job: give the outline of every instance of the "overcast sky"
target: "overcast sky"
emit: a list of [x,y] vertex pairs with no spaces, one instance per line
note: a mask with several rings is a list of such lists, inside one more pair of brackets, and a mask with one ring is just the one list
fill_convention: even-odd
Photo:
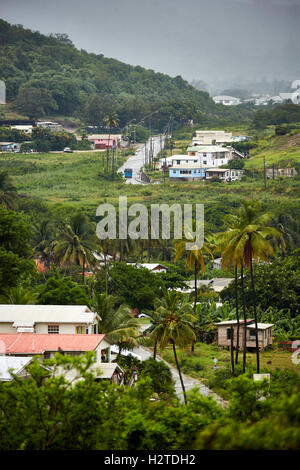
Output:
[[248,79],[300,79],[300,0],[48,0],[0,0],[0,16],[7,21],[45,33],[67,33],[78,48],[89,52],[100,53],[134,65],[139,65],[172,75],[181,75],[188,80],[198,79],[213,83],[226,79],[243,82]]

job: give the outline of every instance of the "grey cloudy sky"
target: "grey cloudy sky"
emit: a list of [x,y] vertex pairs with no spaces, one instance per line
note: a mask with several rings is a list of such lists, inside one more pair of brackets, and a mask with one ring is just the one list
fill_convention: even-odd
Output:
[[300,79],[300,0],[47,0],[0,0],[0,16],[11,23],[20,24],[46,34],[60,32],[64,32],[68,34],[76,46],[89,52],[100,53],[134,65],[139,65],[175,76],[179,74],[188,80],[197,79],[215,83],[222,79],[241,81],[266,78]]

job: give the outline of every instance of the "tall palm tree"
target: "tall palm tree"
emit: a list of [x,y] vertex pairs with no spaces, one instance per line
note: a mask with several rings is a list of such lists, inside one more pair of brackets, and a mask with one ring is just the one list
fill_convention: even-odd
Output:
[[[223,252],[223,256],[225,256],[225,261],[230,256],[234,255],[234,260],[244,266],[248,267],[250,271],[253,304],[255,327],[257,374],[260,369],[258,336],[256,298],[253,264],[253,260],[267,261],[274,253],[270,238],[279,238],[283,235],[275,228],[267,225],[271,219],[271,215],[267,213],[262,213],[257,203],[252,202],[243,202],[241,207],[235,217],[233,228],[228,232],[227,245]],[[244,328],[246,331],[246,322]]]
[[1,173],[0,171],[0,206],[1,206],[8,210],[15,210],[17,207],[17,196],[18,198],[17,190],[13,185],[10,177],[6,171],[2,171]]
[[196,338],[192,324],[196,319],[191,312],[191,307],[187,299],[183,301],[181,295],[177,292],[163,289],[163,296],[160,305],[157,309],[157,311],[160,316],[159,322],[152,332],[150,336],[154,341],[158,341],[161,349],[164,349],[167,345],[171,343],[173,351],[174,357],[178,372],[183,392],[185,405],[187,403],[186,392],[179,364],[176,350],[176,346],[183,347],[193,343]]
[[82,266],[82,278],[84,284],[85,282],[85,268],[91,266],[96,262],[93,252],[95,246],[94,241],[94,236],[92,228],[92,224],[90,224],[86,216],[81,214],[77,214],[71,218],[70,224],[67,224],[61,228],[57,241],[55,243],[53,250],[55,258],[57,259],[61,266],[69,266],[73,264],[78,266]]
[[[108,171],[109,159],[109,143],[112,129],[115,128],[117,128],[119,124],[118,116],[116,112],[109,112],[104,118],[104,122],[109,129],[109,133],[107,151],[107,169]],[[114,166],[113,155],[112,158],[112,175],[114,172]]]
[[213,260],[212,248],[212,244],[208,240],[208,238],[205,238],[203,246],[200,250],[195,244],[195,249],[190,250],[186,250],[186,244],[192,241],[185,239],[175,242],[175,256],[174,260],[175,262],[184,255],[187,254],[185,268],[186,266],[186,271],[190,269],[194,269],[194,313],[196,313],[197,295],[197,278],[200,271],[205,272],[205,258],[208,254]]
[[35,255],[40,256],[42,259],[46,267],[50,268],[51,254],[51,248],[55,238],[54,228],[52,223],[48,220],[43,220],[33,225],[33,247]]
[[137,319],[133,317],[130,309],[127,305],[122,305],[115,309],[116,300],[114,296],[105,294],[95,293],[93,300],[93,304],[96,311],[100,317],[99,326],[99,332],[105,334],[110,339],[118,345],[120,355],[123,348],[130,349],[138,345],[137,338],[139,335],[139,324]]
[[[239,346],[240,324],[239,312],[238,295],[238,268],[241,267],[241,260],[237,260],[235,254],[236,245],[232,242],[229,249],[229,244],[231,240],[232,235],[234,236],[232,229],[238,221],[233,217],[230,216],[226,218],[226,221],[229,226],[225,232],[221,234],[218,238],[220,246],[222,253],[222,267],[225,268],[230,267],[228,268],[234,267],[235,275],[235,307],[237,323],[236,353],[235,359],[235,363],[238,364],[238,357],[240,345]],[[246,340],[244,335],[244,353],[246,350]],[[246,312],[244,307],[244,320],[245,322]],[[244,356],[244,367],[245,365],[246,356]],[[234,364],[232,364],[232,368],[234,368]]]
[[[154,307],[155,307],[153,311],[149,312],[148,313],[150,324],[150,326],[145,330],[143,332],[144,335],[151,334],[160,323],[161,319],[161,313],[160,309],[161,305],[160,299],[156,299]],[[154,341],[153,359],[156,359],[157,351],[158,338],[156,337],[155,336]]]

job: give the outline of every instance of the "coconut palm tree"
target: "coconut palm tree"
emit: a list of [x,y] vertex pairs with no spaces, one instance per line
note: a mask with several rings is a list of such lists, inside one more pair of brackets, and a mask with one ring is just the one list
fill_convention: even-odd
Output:
[[93,254],[93,250],[95,246],[94,241],[94,236],[92,226],[85,215],[77,214],[71,218],[70,224],[67,224],[61,228],[57,241],[54,244],[53,252],[55,257],[61,266],[69,266],[73,264],[78,266],[82,266],[82,278],[84,284],[85,282],[85,268],[94,265],[96,260]]
[[167,345],[171,343],[175,361],[179,376],[183,392],[185,405],[187,403],[186,392],[179,364],[176,350],[176,346],[183,347],[193,343],[196,338],[192,324],[196,320],[191,311],[191,307],[187,299],[183,301],[181,295],[177,292],[163,289],[163,296],[160,305],[157,309],[157,311],[160,316],[159,322],[152,332],[150,338],[158,342],[161,349],[164,349]]
[[[107,169],[108,171],[109,159],[109,143],[112,129],[115,128],[117,128],[119,124],[118,116],[116,112],[111,112],[104,117],[104,122],[109,129],[109,133],[107,151]],[[114,165],[113,156],[112,159],[112,175],[114,172]]]
[[[253,260],[257,260],[265,262],[275,253],[269,238],[280,238],[282,235],[280,231],[275,228],[268,225],[271,219],[271,215],[266,213],[262,213],[257,203],[252,202],[243,202],[241,207],[233,220],[233,227],[229,230],[224,242],[226,241],[227,245],[222,254],[225,258],[225,263],[232,255],[235,263],[248,267],[250,271],[252,295],[255,326],[257,374],[260,369],[257,321],[256,295],[254,277]],[[246,322],[243,329],[246,330]],[[243,273],[241,275],[243,282]]]
[[12,181],[10,177],[6,171],[2,171],[1,173],[0,171],[0,206],[1,206],[8,210],[15,210],[17,207],[17,198],[18,196],[16,188],[13,186]]
[[139,323],[137,319],[133,317],[130,308],[125,305],[120,305],[117,309],[115,308],[116,300],[114,296],[95,292],[93,300],[93,306],[100,317],[99,326],[99,332],[104,334],[119,347],[119,356],[121,353],[122,349],[131,349],[138,345],[137,338],[139,335]]
[[[161,303],[159,299],[156,299],[154,307],[155,307],[153,311],[147,313],[149,317],[150,325],[147,329],[143,331],[143,335],[151,334],[159,324],[161,320],[161,313],[160,311]],[[155,336],[154,341],[153,359],[156,359],[157,351],[158,338],[156,337]]]
[[197,277],[200,271],[205,272],[205,257],[208,256],[213,259],[212,248],[212,243],[208,241],[208,237],[205,237],[203,246],[199,249],[195,244],[195,249],[190,250],[186,250],[186,243],[191,243],[191,240],[184,239],[179,241],[175,242],[175,256],[174,260],[175,262],[185,254],[187,254],[185,268],[186,266],[186,271],[190,269],[194,269],[194,313],[196,313],[197,295]]
[[33,225],[33,247],[35,255],[41,257],[46,267],[49,268],[51,259],[51,248],[55,238],[54,228],[52,223],[48,220],[43,220],[38,223]]
[[[238,268],[242,266],[242,261],[236,259],[235,252],[236,247],[234,243],[230,243],[232,234],[234,238],[234,234],[231,229],[236,225],[238,226],[238,221],[230,216],[226,218],[226,221],[229,226],[227,230],[218,237],[218,239],[222,253],[222,267],[225,268],[230,267],[228,268],[234,267],[235,275],[235,307],[237,323],[236,353],[235,359],[235,363],[238,364],[238,357],[240,345],[239,346],[240,323],[239,313],[238,294]],[[246,325],[246,311],[245,306],[243,303],[244,321]],[[246,351],[246,338],[244,335],[244,354]],[[246,356],[244,356],[244,368],[245,366]],[[232,364],[232,369],[234,369],[234,364]]]

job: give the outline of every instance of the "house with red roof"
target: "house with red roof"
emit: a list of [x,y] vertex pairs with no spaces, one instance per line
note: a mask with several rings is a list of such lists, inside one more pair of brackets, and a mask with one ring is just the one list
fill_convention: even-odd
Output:
[[46,334],[24,333],[8,334],[0,333],[0,354],[8,356],[34,356],[39,355],[44,359],[48,359],[54,357],[55,353],[60,352],[58,353],[74,356],[82,355],[90,350],[96,352],[96,363],[107,362],[111,362],[110,350],[112,343],[102,334],[85,335],[69,334],[58,334],[52,335]]

